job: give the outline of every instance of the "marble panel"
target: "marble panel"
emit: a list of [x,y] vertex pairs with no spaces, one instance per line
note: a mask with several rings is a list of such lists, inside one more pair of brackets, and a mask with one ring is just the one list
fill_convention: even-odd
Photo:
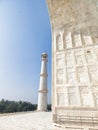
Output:
[[64,74],[64,69],[57,69],[57,84],[63,84],[64,82],[64,77],[65,79]]
[[91,81],[95,83],[98,83],[98,66],[96,65],[90,65],[92,66],[88,66],[89,73],[91,78]]
[[85,29],[84,31],[83,29],[82,36],[82,37],[84,41],[84,45],[89,45],[93,44],[91,36],[89,30]]
[[94,86],[92,87],[93,93],[97,93],[96,92],[98,93],[98,86]]
[[76,78],[75,69],[73,68],[67,68],[67,80],[69,84],[72,83],[70,84],[75,83],[76,83]]
[[68,95],[69,101],[69,105],[76,105],[77,104],[77,100],[75,90],[75,88],[71,87],[73,88],[68,88]]
[[81,35],[79,30],[73,33],[73,40],[76,48],[77,47],[82,46]]
[[79,51],[75,51],[76,63],[78,65],[82,65],[86,63],[83,51],[81,50],[77,50]]
[[84,106],[91,106],[91,104],[92,103],[88,102],[88,98],[90,100],[91,99],[90,92],[90,88],[86,86],[82,87],[80,87],[80,91],[82,104]]
[[91,28],[90,26],[90,31],[92,39],[94,44],[98,44],[98,27],[96,26],[92,26]]
[[59,86],[58,88],[57,86],[57,93],[67,93],[67,87],[63,86]]
[[89,81],[89,79],[87,69],[86,67],[77,67],[77,71],[78,81],[80,83],[88,83]]
[[64,106],[68,105],[67,93],[59,93],[57,94],[58,102],[58,106]]
[[93,96],[94,94],[95,105],[98,106],[98,93],[94,93]]
[[65,56],[66,58],[66,65],[69,67],[73,67],[75,64],[74,53],[72,52],[67,52]]
[[65,61],[64,58],[64,54],[57,54],[56,59],[56,64],[59,68],[60,67],[64,66]]
[[63,50],[63,40],[60,34],[56,37],[56,45],[57,51]]
[[95,52],[93,48],[87,48],[89,49],[85,49],[85,51],[86,59],[88,63],[95,62],[96,62],[97,58]]
[[[98,112],[93,110],[90,110],[88,107],[88,110],[82,107],[80,108],[75,108],[77,109],[73,108],[73,109],[69,107],[70,108],[66,108],[62,109],[64,108],[60,109],[59,108],[55,111],[57,111],[58,115],[73,116],[76,116],[81,117],[79,116],[84,117],[82,116],[87,117],[89,118],[90,117],[96,117],[94,116],[98,115]],[[82,108],[83,108],[83,109],[82,110]]]
[[93,94],[96,107],[97,105],[98,107],[98,86],[93,86],[92,89]]
[[90,90],[90,87],[86,86],[80,86],[80,93],[83,94],[88,94]]
[[65,43],[66,49],[71,48],[72,48],[72,41],[71,32],[69,32],[65,37]]
[[98,59],[98,46],[95,46],[95,51],[97,59]]

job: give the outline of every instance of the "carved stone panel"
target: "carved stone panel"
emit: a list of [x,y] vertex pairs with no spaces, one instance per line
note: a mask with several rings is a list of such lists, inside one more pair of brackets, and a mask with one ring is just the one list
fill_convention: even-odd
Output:
[[58,106],[67,106],[68,104],[67,93],[58,93],[57,96],[58,101],[57,99],[58,102]]
[[82,36],[84,43],[84,45],[88,45],[92,44],[92,40],[89,29],[85,29],[83,30],[82,31]]
[[90,65],[92,66],[88,66],[89,72],[91,79],[92,82],[94,83],[98,83],[98,66],[96,65]]
[[72,52],[67,52],[65,56],[66,58],[66,65],[69,67],[73,67],[75,64],[74,53]]
[[67,33],[64,37],[64,39],[66,50],[68,48],[72,48],[72,41],[71,32]]
[[85,49],[85,51],[86,59],[88,63],[95,62],[96,62],[97,58],[93,48],[87,48],[89,49]]
[[82,65],[86,63],[85,60],[84,54],[82,50],[78,50],[80,51],[75,51],[76,63],[78,65]]
[[92,87],[93,93],[97,93],[96,92],[98,93],[98,86],[94,86]]
[[77,71],[78,81],[80,83],[88,83],[89,81],[89,79],[87,69],[86,67],[77,67]]
[[59,86],[58,88],[57,86],[57,91],[55,92],[60,93],[67,93],[67,87],[63,86]]
[[[70,107],[66,109],[65,108],[60,109],[59,107],[58,109],[55,110],[57,111],[58,115],[65,115],[65,116],[68,116],[69,115],[69,116],[77,116],[78,117],[78,114],[80,118],[82,116],[82,117],[88,117],[89,118],[89,117],[95,117],[96,115],[98,115],[98,111],[95,111],[93,109],[92,110],[89,110],[89,109],[87,110],[87,109],[82,109],[82,107],[81,108],[77,108],[73,110],[73,109],[72,109]],[[75,127],[76,128],[76,127]],[[77,130],[77,129],[76,130]]]
[[94,99],[96,107],[97,105],[98,107],[98,86],[94,86],[92,87]]
[[82,46],[81,35],[79,29],[77,32],[76,30],[73,34],[73,39],[75,47],[77,47]]
[[57,51],[63,50],[63,39],[60,33],[56,38],[56,45]]
[[94,94],[95,105],[98,106],[98,93],[94,93],[93,96]]
[[63,84],[65,80],[63,79],[65,79],[64,70],[65,69],[57,69],[57,72],[56,76],[57,74],[57,79],[56,80],[57,84]]
[[68,95],[69,101],[69,105],[77,105],[77,100],[76,96],[75,89],[74,87],[70,87],[69,89],[68,87]]
[[67,80],[69,84],[76,83],[76,78],[75,69],[73,68],[67,68]]
[[94,44],[98,44],[98,27],[96,26],[92,26],[91,28],[90,26],[90,31],[92,39]]
[[65,60],[64,61],[65,57],[64,59],[64,54],[58,54],[57,53],[56,60],[57,67],[61,67],[64,66]]
[[[91,99],[90,92],[90,88],[86,86],[82,86],[84,87],[80,87],[80,91],[82,104],[84,106],[91,106],[91,103],[89,102]],[[89,100],[89,101],[88,102],[88,100]]]
[[96,46],[95,49],[95,51],[97,59],[98,59],[98,46]]

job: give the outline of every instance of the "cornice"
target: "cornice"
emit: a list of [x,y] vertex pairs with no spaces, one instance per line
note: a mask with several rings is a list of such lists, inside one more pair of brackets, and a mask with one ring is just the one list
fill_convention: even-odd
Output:
[[[95,16],[98,16],[98,9],[97,0],[47,0],[48,8],[50,17],[51,25],[52,29],[58,29],[63,27],[64,26],[76,25],[85,23],[90,24],[91,21],[94,21],[94,24],[98,24],[98,17]],[[97,22],[95,22],[96,20]]]

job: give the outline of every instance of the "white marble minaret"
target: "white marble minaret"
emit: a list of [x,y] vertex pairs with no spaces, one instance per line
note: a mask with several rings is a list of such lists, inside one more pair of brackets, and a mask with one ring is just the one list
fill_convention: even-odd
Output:
[[41,71],[40,76],[39,90],[37,91],[39,92],[38,97],[38,106],[37,110],[40,111],[47,111],[47,91],[48,93],[47,86],[47,75],[48,77],[47,70],[47,64],[48,58],[47,60],[48,56],[46,53],[42,53],[41,57],[42,59]]

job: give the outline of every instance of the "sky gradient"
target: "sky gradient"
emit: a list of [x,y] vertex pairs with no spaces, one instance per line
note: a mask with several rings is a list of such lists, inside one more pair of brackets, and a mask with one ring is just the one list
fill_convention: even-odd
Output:
[[41,53],[45,51],[46,52],[47,52],[49,56],[48,63],[48,88],[49,92],[48,97],[48,103],[52,102],[51,101],[51,31],[48,12],[45,0],[0,0],[0,99],[4,98],[5,99],[18,101],[20,100],[24,101],[28,101],[32,103],[37,103],[40,73],[41,61]]

